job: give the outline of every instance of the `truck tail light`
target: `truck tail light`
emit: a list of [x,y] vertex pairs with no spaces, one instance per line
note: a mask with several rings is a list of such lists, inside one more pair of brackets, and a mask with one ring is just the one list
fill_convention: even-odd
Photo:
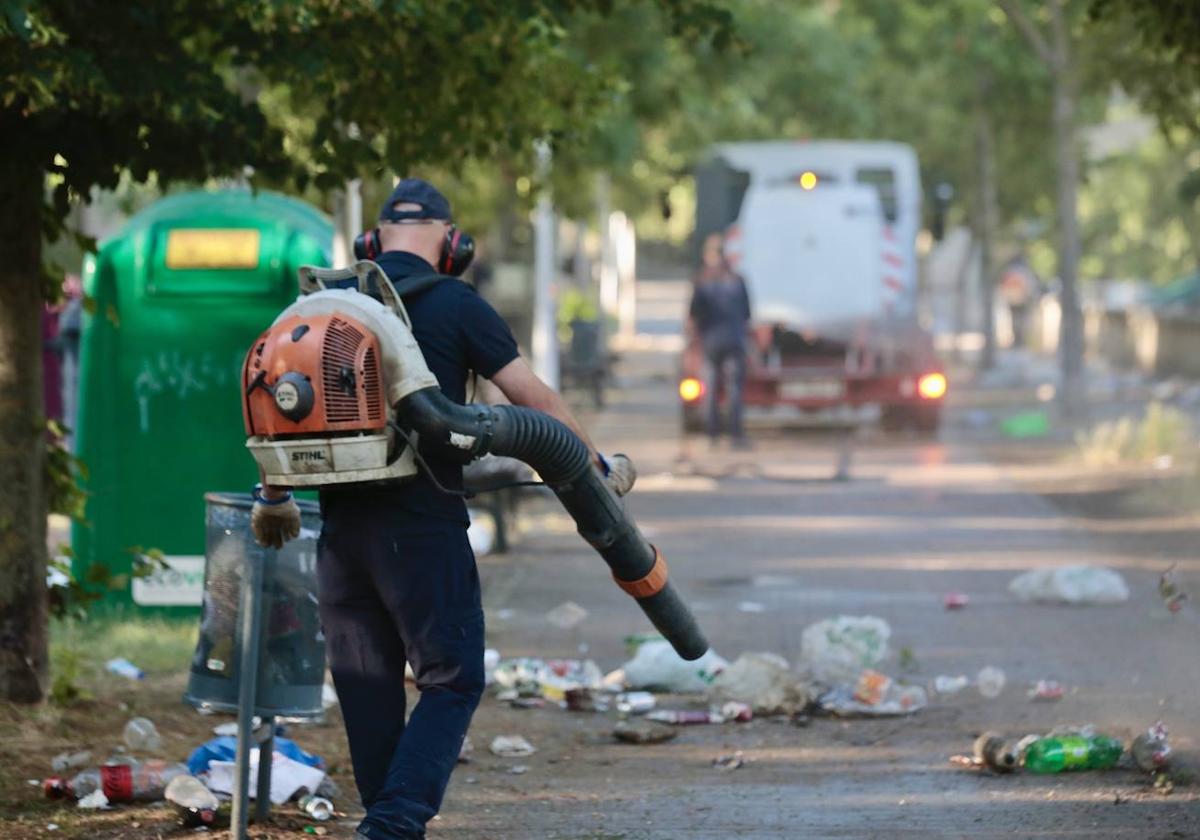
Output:
[[695,378],[688,377],[681,380],[679,386],[679,396],[686,402],[695,402],[705,395],[705,387],[703,382]]
[[936,373],[923,374],[918,380],[917,389],[918,393],[922,399],[931,400],[941,399],[946,393],[947,389],[947,381],[945,376],[941,373]]

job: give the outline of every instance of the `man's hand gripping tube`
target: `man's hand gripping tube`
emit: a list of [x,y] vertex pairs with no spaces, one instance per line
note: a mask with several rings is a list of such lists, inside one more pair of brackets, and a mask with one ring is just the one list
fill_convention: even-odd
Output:
[[657,549],[647,542],[622,504],[591,465],[588,449],[565,425],[541,412],[517,406],[458,405],[445,397],[437,387],[426,387],[409,393],[395,404],[398,423],[419,433],[422,449],[433,445],[443,455],[457,456],[465,462],[486,453],[512,457],[525,462],[536,470],[575,521],[581,534],[607,562],[618,585],[635,599],[648,618],[685,660],[699,659],[709,647],[692,614],[669,580],[666,563]]

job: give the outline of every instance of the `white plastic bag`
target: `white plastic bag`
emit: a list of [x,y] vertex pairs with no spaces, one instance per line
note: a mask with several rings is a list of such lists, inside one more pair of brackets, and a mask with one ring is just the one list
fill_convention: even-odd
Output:
[[812,624],[803,631],[801,638],[801,656],[803,663],[818,681],[831,685],[853,682],[864,669],[876,668],[886,656],[891,632],[889,624],[881,618],[873,616],[846,616],[842,615]]
[[678,693],[699,693],[707,690],[716,676],[728,665],[727,661],[710,649],[699,659],[692,661],[683,660],[666,641],[652,640],[640,645],[632,659],[623,666],[626,686],[631,689],[655,690]]
[[732,701],[748,704],[756,715],[792,714],[803,710],[810,702],[810,690],[802,679],[791,671],[786,660],[772,653],[748,653],[741,656],[731,665],[725,668],[713,681],[712,696],[716,701]]
[[1009,589],[1015,596],[1024,601],[1078,605],[1103,605],[1121,603],[1129,599],[1129,590],[1121,575],[1110,569],[1087,565],[1072,565],[1057,567],[1036,569],[1023,573],[1010,582]]

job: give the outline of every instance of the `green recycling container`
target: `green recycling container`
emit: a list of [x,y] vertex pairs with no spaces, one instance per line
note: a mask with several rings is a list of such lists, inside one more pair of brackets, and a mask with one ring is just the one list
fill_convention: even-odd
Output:
[[[80,581],[107,580],[102,606],[187,614],[201,605],[204,569],[206,491],[247,491],[258,478],[254,462],[245,449],[239,383],[243,356],[254,339],[297,294],[297,270],[302,264],[329,265],[334,231],[330,221],[310,205],[278,194],[237,190],[191,192],[163,199],[137,215],[84,266],[84,289],[91,301],[82,332],[76,451],[86,465],[86,520],[73,525],[73,571]],[[169,568],[146,579],[130,575],[135,557],[152,550],[163,553]]]

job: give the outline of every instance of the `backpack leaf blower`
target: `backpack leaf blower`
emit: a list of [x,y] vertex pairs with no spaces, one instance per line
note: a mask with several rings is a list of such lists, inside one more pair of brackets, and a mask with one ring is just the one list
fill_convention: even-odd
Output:
[[621,501],[607,486],[592,465],[587,446],[563,424],[542,412],[518,406],[460,405],[444,396],[419,350],[400,296],[378,264],[364,260],[347,269],[300,268],[300,295],[251,346],[243,368],[243,411],[249,448],[270,485],[306,488],[353,482],[408,479],[417,475],[423,451],[466,463],[487,453],[517,458],[536,470],[577,524],[579,533],[607,562],[617,585],[636,600],[643,612],[685,660],[698,659],[709,647],[691,612],[671,584],[663,555],[645,540]]

